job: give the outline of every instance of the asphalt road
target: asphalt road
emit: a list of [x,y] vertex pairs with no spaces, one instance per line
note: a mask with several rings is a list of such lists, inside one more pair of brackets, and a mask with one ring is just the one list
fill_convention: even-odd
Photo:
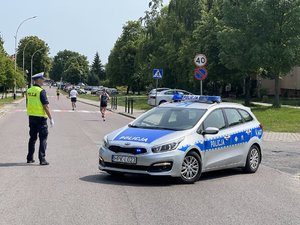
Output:
[[100,115],[95,107],[79,103],[76,113],[71,111],[71,103],[63,96],[58,102],[54,95],[54,89],[48,90],[51,107],[55,120],[55,127],[50,129],[47,153],[47,159],[51,164],[43,168],[37,164],[27,165],[25,161],[27,151],[28,131],[28,121],[24,111],[25,107],[24,103],[13,107],[10,113],[0,120],[0,225],[30,225],[41,224],[46,225],[121,224],[126,225],[143,224],[147,225],[158,224],[162,225],[167,224],[203,224],[208,225],[241,224],[284,225],[291,224],[298,225],[300,220],[300,180],[291,175],[266,166],[261,166],[256,174],[244,174],[237,169],[204,174],[200,181],[193,185],[179,185],[171,178],[154,178],[135,176],[129,176],[119,179],[113,178],[97,170],[98,157],[98,148],[105,134],[128,123],[130,119],[109,112],[106,123],[100,119]]

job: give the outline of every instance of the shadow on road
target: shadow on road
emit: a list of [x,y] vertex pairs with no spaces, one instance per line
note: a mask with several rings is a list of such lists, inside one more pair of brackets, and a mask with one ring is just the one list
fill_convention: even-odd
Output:
[[[109,175],[104,172],[100,172],[102,173],[87,176],[79,178],[82,181],[93,183],[105,184],[109,185],[132,186],[163,186],[182,185],[175,178],[169,177],[157,177],[142,175],[136,175],[128,174],[121,176],[113,176]],[[220,179],[243,174],[243,172],[239,169],[230,169],[226,170],[218,171],[213,172],[203,173],[199,181],[200,182],[204,182],[209,180]]]
[[0,168],[3,167],[22,167],[35,166],[39,166],[38,164],[34,164],[20,163],[0,163]]

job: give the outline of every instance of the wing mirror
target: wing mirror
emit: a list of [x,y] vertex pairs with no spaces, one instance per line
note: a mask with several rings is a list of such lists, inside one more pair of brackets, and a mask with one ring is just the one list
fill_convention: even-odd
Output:
[[219,129],[214,127],[210,127],[206,128],[203,132],[202,130],[202,135],[207,135],[205,134],[214,135],[219,133]]

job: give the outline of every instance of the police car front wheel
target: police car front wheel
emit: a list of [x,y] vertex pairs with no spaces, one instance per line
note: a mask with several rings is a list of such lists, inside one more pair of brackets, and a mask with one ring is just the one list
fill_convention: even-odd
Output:
[[180,181],[184,183],[193,183],[199,180],[202,170],[202,162],[200,156],[194,151],[190,151],[185,157],[182,164]]
[[252,145],[248,153],[246,164],[245,168],[244,166],[244,171],[248,173],[255,173],[257,170],[261,161],[261,154],[259,149],[256,145]]

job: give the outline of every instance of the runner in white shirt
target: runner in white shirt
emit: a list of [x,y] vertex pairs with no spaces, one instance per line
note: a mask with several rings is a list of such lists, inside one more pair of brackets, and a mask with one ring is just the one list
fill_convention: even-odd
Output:
[[76,104],[78,92],[76,91],[74,87],[73,87],[71,91],[70,92],[70,97],[72,105],[72,106],[73,112],[76,107]]

